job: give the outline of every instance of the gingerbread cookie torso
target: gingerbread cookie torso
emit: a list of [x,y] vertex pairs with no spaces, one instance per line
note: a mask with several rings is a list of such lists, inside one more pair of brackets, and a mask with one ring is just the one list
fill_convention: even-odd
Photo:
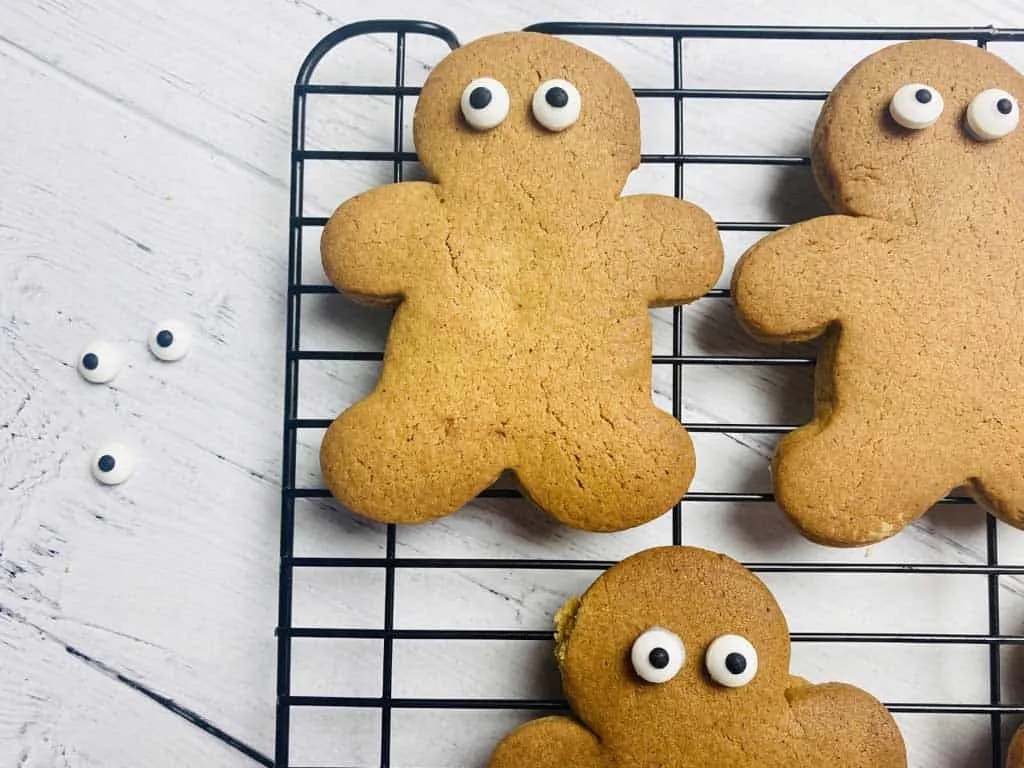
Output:
[[764,340],[799,341],[826,334],[816,371],[815,420],[782,440],[772,464],[777,501],[809,538],[828,545],[860,546],[888,538],[919,517],[953,488],[964,485],[1001,520],[1024,528],[1024,174],[1024,132],[1017,130],[1024,78],[1001,59],[974,46],[927,39],[886,48],[861,62],[838,84],[823,108],[812,142],[812,163],[818,185],[838,214],[793,225],[760,241],[743,257],[733,277],[733,294],[742,322]]
[[785,618],[768,589],[750,571],[723,555],[689,547],[663,547],[630,557],[601,576],[579,601],[572,603],[558,616],[557,652],[565,692],[575,717],[546,717],[514,730],[495,750],[488,768],[822,768],[902,768],[907,765],[904,743],[893,718],[879,702],[858,688],[838,683],[813,685],[789,674],[790,642]]
[[722,248],[714,223],[703,211],[683,201],[656,195],[619,196],[628,175],[639,163],[639,110],[627,82],[606,61],[581,47],[541,34],[509,33],[482,39],[453,52],[427,77],[414,114],[414,135],[419,156],[433,182],[394,183],[345,202],[329,220],[321,241],[324,271],[341,292],[365,302],[397,306],[386,347],[382,374],[374,392],[341,415],[330,427],[321,446],[321,466],[327,486],[349,509],[386,522],[418,523],[454,512],[510,468],[532,501],[568,525],[591,530],[617,530],[643,523],[667,511],[685,493],[694,472],[693,446],[683,426],[652,404],[648,307],[680,304],[699,298],[714,284],[722,267]]

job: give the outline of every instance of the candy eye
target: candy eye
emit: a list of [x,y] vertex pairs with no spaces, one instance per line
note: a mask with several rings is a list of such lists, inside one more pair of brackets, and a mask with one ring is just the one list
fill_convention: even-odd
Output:
[[981,141],[991,141],[1004,137],[1016,129],[1020,116],[1018,101],[1009,93],[1000,89],[988,89],[978,94],[969,104],[966,115],[968,129],[975,138]]
[[553,132],[563,131],[578,121],[581,108],[581,98],[577,89],[568,80],[554,79],[543,82],[535,92],[532,102],[532,110],[535,118],[543,127]]
[[510,100],[506,88],[496,79],[483,77],[475,79],[469,83],[463,91],[460,104],[462,113],[469,126],[478,131],[485,131],[495,128],[505,120],[509,112]]
[[715,682],[725,687],[736,688],[744,686],[753,680],[757,673],[758,661],[756,649],[746,638],[738,635],[723,635],[713,641],[707,651],[705,661],[708,672]]
[[118,443],[110,443],[100,447],[93,456],[91,470],[94,478],[100,483],[106,485],[114,485],[122,483],[129,478],[134,469],[134,456],[128,448]]
[[158,324],[151,331],[148,340],[148,345],[153,355],[163,361],[170,362],[179,360],[186,355],[190,347],[191,335],[187,327],[177,321],[169,320]]
[[106,383],[114,379],[120,371],[122,366],[121,357],[117,350],[111,345],[103,342],[95,342],[88,345],[78,357],[77,370],[86,381],[97,384]]
[[918,130],[926,128],[934,124],[940,117],[944,107],[943,97],[933,87],[920,83],[912,83],[900,87],[893,96],[889,108],[891,116],[899,125],[912,130]]
[[654,627],[647,630],[634,641],[631,651],[631,662],[638,676],[644,681],[655,684],[666,683],[675,677],[682,667],[685,659],[685,650],[682,640],[672,632],[659,627]]

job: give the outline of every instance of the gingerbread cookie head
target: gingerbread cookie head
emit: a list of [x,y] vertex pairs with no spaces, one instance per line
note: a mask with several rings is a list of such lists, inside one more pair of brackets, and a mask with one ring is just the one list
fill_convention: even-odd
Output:
[[941,229],[971,220],[973,224],[1005,216],[1007,198],[1020,198],[1022,183],[1012,169],[1024,150],[1024,130],[1018,130],[1020,111],[1019,99],[1024,98],[1024,78],[1002,59],[970,44],[941,40],[921,40],[888,47],[859,62],[838,84],[824,106],[812,140],[813,164],[819,186],[836,212]]
[[572,765],[576,768],[631,768],[652,765],[691,768],[726,765],[736,768],[818,768],[823,765],[863,768],[899,768],[906,765],[905,748],[894,722],[883,706],[862,691],[842,684],[812,685],[789,674],[790,643],[786,621],[767,587],[737,562],[716,553],[686,547],[665,547],[641,552],[603,574],[580,600],[569,604],[558,617],[557,650],[565,691],[576,718],[543,718],[512,733],[496,750],[489,768],[543,768]]
[[579,717],[605,738],[635,737],[619,731],[642,720],[659,738],[689,740],[696,736],[685,724],[707,719],[718,727],[729,727],[729,722],[770,702],[782,707],[789,676],[789,637],[784,617],[765,585],[735,562],[723,556],[697,549],[663,548],[641,553],[608,572],[580,601],[574,614],[566,618],[559,649],[564,688]]
[[416,108],[414,129],[417,151],[428,173],[446,189],[467,188],[474,200],[498,203],[524,195],[535,205],[566,205],[586,194],[611,203],[620,192],[629,173],[640,163],[639,109],[628,83],[609,63],[586,49],[544,34],[514,32],[483,38],[454,51],[438,64],[425,83]]

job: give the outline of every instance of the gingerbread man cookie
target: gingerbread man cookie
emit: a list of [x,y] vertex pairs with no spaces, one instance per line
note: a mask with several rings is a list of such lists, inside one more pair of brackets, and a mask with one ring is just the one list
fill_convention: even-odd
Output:
[[626,80],[602,58],[578,46],[541,34],[511,33],[481,39],[452,53],[427,77],[414,114],[414,134],[420,159],[433,181],[394,184],[373,190],[344,203],[330,219],[322,238],[323,265],[329,278],[344,294],[369,303],[397,306],[376,391],[342,414],[329,429],[322,444],[321,465],[327,486],[349,509],[384,522],[418,523],[453,513],[510,468],[534,503],[568,525],[593,530],[617,530],[643,523],[667,511],[686,491],[695,468],[691,439],[679,422],[653,405],[651,394],[651,331],[647,307],[683,304],[703,295],[721,271],[722,249],[715,225],[705,212],[677,199],[654,195],[619,196],[640,155],[639,110]]
[[889,46],[861,62],[838,84],[823,108],[812,140],[812,164],[819,187],[838,214],[802,222],[763,239],[744,256],[734,276],[733,294],[741,319],[756,336],[769,341],[799,341],[826,334],[817,369],[814,421],[781,441],[772,465],[777,501],[809,538],[829,545],[856,546],[879,541],[900,531],[956,486],[964,485],[1002,521],[1024,527],[1024,195],[1024,132],[1017,131],[1024,78],[1001,59],[973,46],[934,39]]
[[738,563],[724,556],[694,548],[664,546],[632,556],[600,577],[581,599],[569,604],[558,617],[557,653],[565,692],[575,717],[547,717],[521,727],[502,740],[491,759],[489,768],[645,768],[652,765],[682,768],[901,768],[907,764],[904,743],[893,718],[878,701],[856,687],[835,683],[812,685],[789,674],[790,642],[785,616],[764,584]]

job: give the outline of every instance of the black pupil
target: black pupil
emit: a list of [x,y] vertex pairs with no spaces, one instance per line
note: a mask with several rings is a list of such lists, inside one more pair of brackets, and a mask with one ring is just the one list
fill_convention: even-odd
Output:
[[169,347],[173,342],[173,335],[171,331],[167,330],[162,330],[157,335],[156,340],[158,345],[163,348]]
[[99,360],[96,354],[92,353],[88,353],[83,356],[82,363],[84,368],[88,370],[95,370],[99,364]]
[[657,669],[663,669],[669,664],[670,658],[668,651],[663,648],[659,647],[650,651],[649,656],[649,661],[652,666]]
[[925,88],[921,88],[916,91],[915,97],[918,102],[922,104],[928,104],[932,99],[932,94],[930,90]]
[[729,672],[734,675],[740,675],[747,669],[747,660],[742,654],[734,652],[729,654],[726,658],[725,665]]
[[470,92],[469,102],[472,108],[477,109],[483,109],[492,101],[492,95],[491,90],[483,86],[478,86]]
[[546,102],[552,107],[561,108],[567,105],[569,98],[567,92],[562,88],[558,86],[549,88],[545,95]]
[[116,464],[116,461],[114,457],[108,454],[104,454],[98,461],[98,466],[101,471],[105,472],[109,472],[113,470]]
[[997,109],[1001,114],[1006,115],[1010,113],[1013,109],[1013,105],[1010,99],[1006,98],[1002,98],[998,100],[996,105]]

